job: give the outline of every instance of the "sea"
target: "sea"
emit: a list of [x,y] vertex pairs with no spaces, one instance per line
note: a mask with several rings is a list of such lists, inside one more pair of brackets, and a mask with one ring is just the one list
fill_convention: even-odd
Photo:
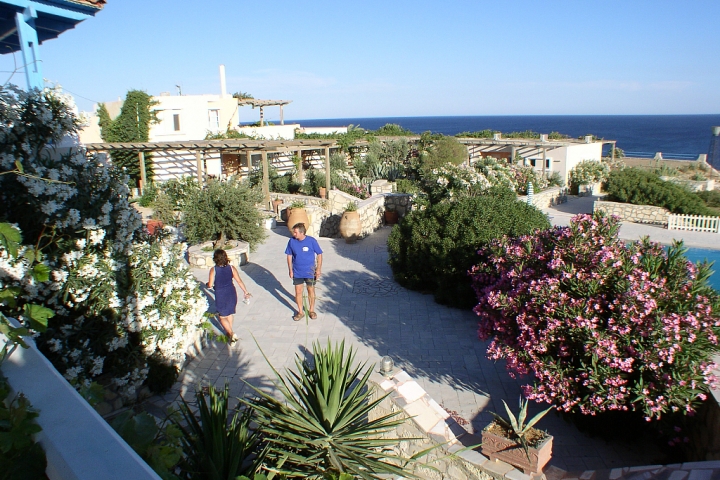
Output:
[[694,160],[700,154],[708,153],[712,133],[711,127],[720,125],[720,114],[701,115],[524,115],[502,116],[435,116],[413,117],[346,118],[297,120],[292,122],[307,126],[346,126],[351,124],[367,129],[374,130],[388,123],[397,124],[415,133],[430,132],[452,135],[467,131],[478,131],[489,129],[506,133],[510,132],[531,130],[538,133],[558,132],[576,138],[591,134],[606,140],[617,140],[617,147],[625,151],[626,156],[643,157],[653,157],[660,151],[665,159]]

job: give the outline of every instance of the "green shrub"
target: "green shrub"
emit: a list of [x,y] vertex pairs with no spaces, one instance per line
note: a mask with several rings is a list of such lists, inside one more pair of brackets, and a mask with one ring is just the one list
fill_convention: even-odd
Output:
[[590,185],[596,183],[602,182],[606,180],[610,170],[608,164],[595,160],[583,160],[570,170],[569,177],[569,182],[571,187],[575,192],[582,185]]
[[407,179],[396,179],[396,191],[399,193],[407,193],[411,194],[418,193],[420,189],[419,185],[415,181]]
[[266,234],[262,226],[263,220],[259,211],[255,206],[262,201],[262,194],[259,189],[251,187],[248,183],[233,178],[228,180],[215,180],[208,182],[206,188],[193,194],[183,211],[185,223],[185,233],[190,243],[198,243],[206,241],[214,241],[217,247],[224,245],[226,239],[242,240],[248,242],[252,250],[264,240]]
[[143,190],[143,194],[138,198],[138,204],[142,207],[150,207],[152,203],[157,197],[158,191],[153,184],[151,184],[146,186]]
[[234,479],[241,475],[252,475],[258,471],[263,460],[261,431],[251,428],[253,413],[251,408],[241,408],[239,403],[233,413],[229,406],[229,387],[227,383],[222,391],[209,386],[207,395],[201,390],[196,392],[196,408],[189,405],[183,397],[180,407],[182,421],[173,418],[173,423],[182,433],[182,447],[184,454],[180,467],[189,474],[188,478],[196,478],[212,480]]
[[716,190],[708,190],[696,192],[696,195],[702,199],[706,206],[711,207],[716,207],[714,208],[720,207],[720,191]]
[[682,214],[713,215],[712,211],[705,204],[700,197],[683,186],[674,183],[661,180],[657,174],[635,168],[624,168],[626,169],[611,171],[607,183],[608,200],[613,201],[641,205],[652,205],[665,208],[673,213]]
[[301,186],[298,182],[294,181],[292,172],[288,172],[282,176],[279,176],[271,180],[271,191],[278,193],[296,193],[300,190]]
[[158,425],[153,416],[145,412],[137,413],[130,410],[121,413],[113,419],[110,425],[145,462],[164,480],[175,480],[179,478],[174,473],[182,457],[182,433],[176,425],[165,421]]
[[0,373],[0,478],[10,480],[19,479],[36,480],[46,479],[45,472],[47,462],[45,453],[41,445],[34,440],[33,436],[42,430],[35,419],[39,416],[38,411],[32,408],[29,400],[21,394],[10,396],[10,386],[5,377]]
[[148,365],[148,375],[145,384],[153,393],[162,394],[170,390],[177,380],[179,374],[179,370],[177,366],[163,359],[160,355],[155,354],[148,357],[147,361]]
[[388,240],[389,262],[396,280],[402,285],[411,289],[434,293],[436,302],[469,309],[476,301],[467,272],[477,260],[476,251],[491,240],[507,235],[514,236],[532,233],[536,229],[547,229],[550,225],[546,216],[535,208],[517,200],[514,194],[507,189],[500,190],[496,188],[489,191],[493,194],[475,197],[460,197],[451,202],[444,202],[407,214],[402,223],[393,228]]
[[427,151],[427,155],[422,157],[422,168],[427,171],[444,166],[449,163],[457,166],[468,160],[468,155],[467,148],[454,137],[443,136],[434,140]]
[[176,206],[169,196],[161,191],[160,190],[150,206],[153,210],[152,218],[162,221],[166,225],[176,225],[181,220],[175,210]]
[[163,183],[159,186],[160,190],[170,198],[174,205],[174,210],[182,210],[191,193],[200,190],[200,186],[196,178],[192,176],[186,176],[179,179],[171,179]]
[[400,126],[401,125],[388,123],[376,130],[373,134],[380,136],[411,136],[416,135],[415,133]]

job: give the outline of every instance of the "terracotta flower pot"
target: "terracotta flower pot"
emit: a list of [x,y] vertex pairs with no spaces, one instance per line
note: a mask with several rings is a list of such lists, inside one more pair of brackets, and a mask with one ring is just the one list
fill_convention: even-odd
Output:
[[362,232],[362,226],[359,214],[357,211],[345,211],[342,216],[340,221],[339,228],[340,235],[345,239],[346,243],[354,243],[361,234]]
[[399,215],[397,211],[395,211],[385,210],[384,215],[385,224],[388,225],[392,225],[397,224],[399,219]]
[[156,220],[152,219],[147,221],[146,228],[147,232],[151,235],[154,235],[158,232],[163,229],[163,222],[159,220]]
[[553,437],[549,435],[540,441],[539,445],[529,448],[529,458],[522,446],[514,440],[509,439],[483,430],[482,435],[482,454],[493,460],[499,460],[512,465],[520,469],[526,474],[540,473],[551,457]]
[[309,219],[305,208],[287,208],[287,225],[288,229],[292,234],[292,227],[298,223],[302,223],[305,225],[306,231],[309,231],[310,229]]

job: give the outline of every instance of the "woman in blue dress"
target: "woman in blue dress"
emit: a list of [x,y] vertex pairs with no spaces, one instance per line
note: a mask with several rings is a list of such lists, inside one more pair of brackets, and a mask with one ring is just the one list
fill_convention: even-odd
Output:
[[214,252],[213,259],[216,267],[211,268],[209,274],[208,288],[215,290],[215,302],[220,322],[230,343],[235,343],[238,339],[233,330],[233,316],[236,311],[237,295],[233,281],[234,279],[243,291],[246,303],[251,296],[241,278],[236,268],[229,264],[229,260],[226,252],[222,249],[218,249]]

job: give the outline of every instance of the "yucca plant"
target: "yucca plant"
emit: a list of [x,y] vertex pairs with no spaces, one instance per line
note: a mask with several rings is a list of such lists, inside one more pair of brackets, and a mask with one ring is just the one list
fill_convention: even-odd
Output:
[[551,407],[539,413],[526,423],[527,414],[528,400],[524,399],[520,396],[519,403],[520,412],[517,418],[503,399],[503,403],[509,419],[506,419],[493,412],[492,412],[496,422],[506,430],[512,434],[511,440],[517,441],[523,448],[529,460],[530,459],[528,437],[530,431],[538,421],[544,417],[552,408]]
[[184,456],[182,468],[192,479],[215,480],[232,480],[241,475],[250,476],[257,472],[264,457],[259,431],[249,429],[253,418],[252,409],[238,405],[229,421],[229,387],[227,383],[222,391],[209,386],[207,395],[201,390],[196,392],[199,419],[193,412],[183,397],[180,407],[182,422],[178,419],[173,421],[181,430],[183,434],[182,440]]
[[386,452],[386,447],[397,445],[398,438],[386,438],[386,435],[404,422],[399,411],[368,421],[368,415],[386,396],[372,400],[368,382],[372,369],[365,364],[354,366],[355,353],[351,347],[346,351],[344,341],[333,346],[328,339],[327,347],[322,348],[319,342],[313,344],[314,363],[296,356],[297,371],[289,371],[284,378],[272,366],[283,400],[279,400],[255,388],[259,397],[243,401],[258,413],[260,428],[267,442],[267,456],[268,470],[288,477],[323,478],[348,474],[365,479],[379,478],[377,474],[392,474],[416,478],[403,467],[416,457],[405,458]]

